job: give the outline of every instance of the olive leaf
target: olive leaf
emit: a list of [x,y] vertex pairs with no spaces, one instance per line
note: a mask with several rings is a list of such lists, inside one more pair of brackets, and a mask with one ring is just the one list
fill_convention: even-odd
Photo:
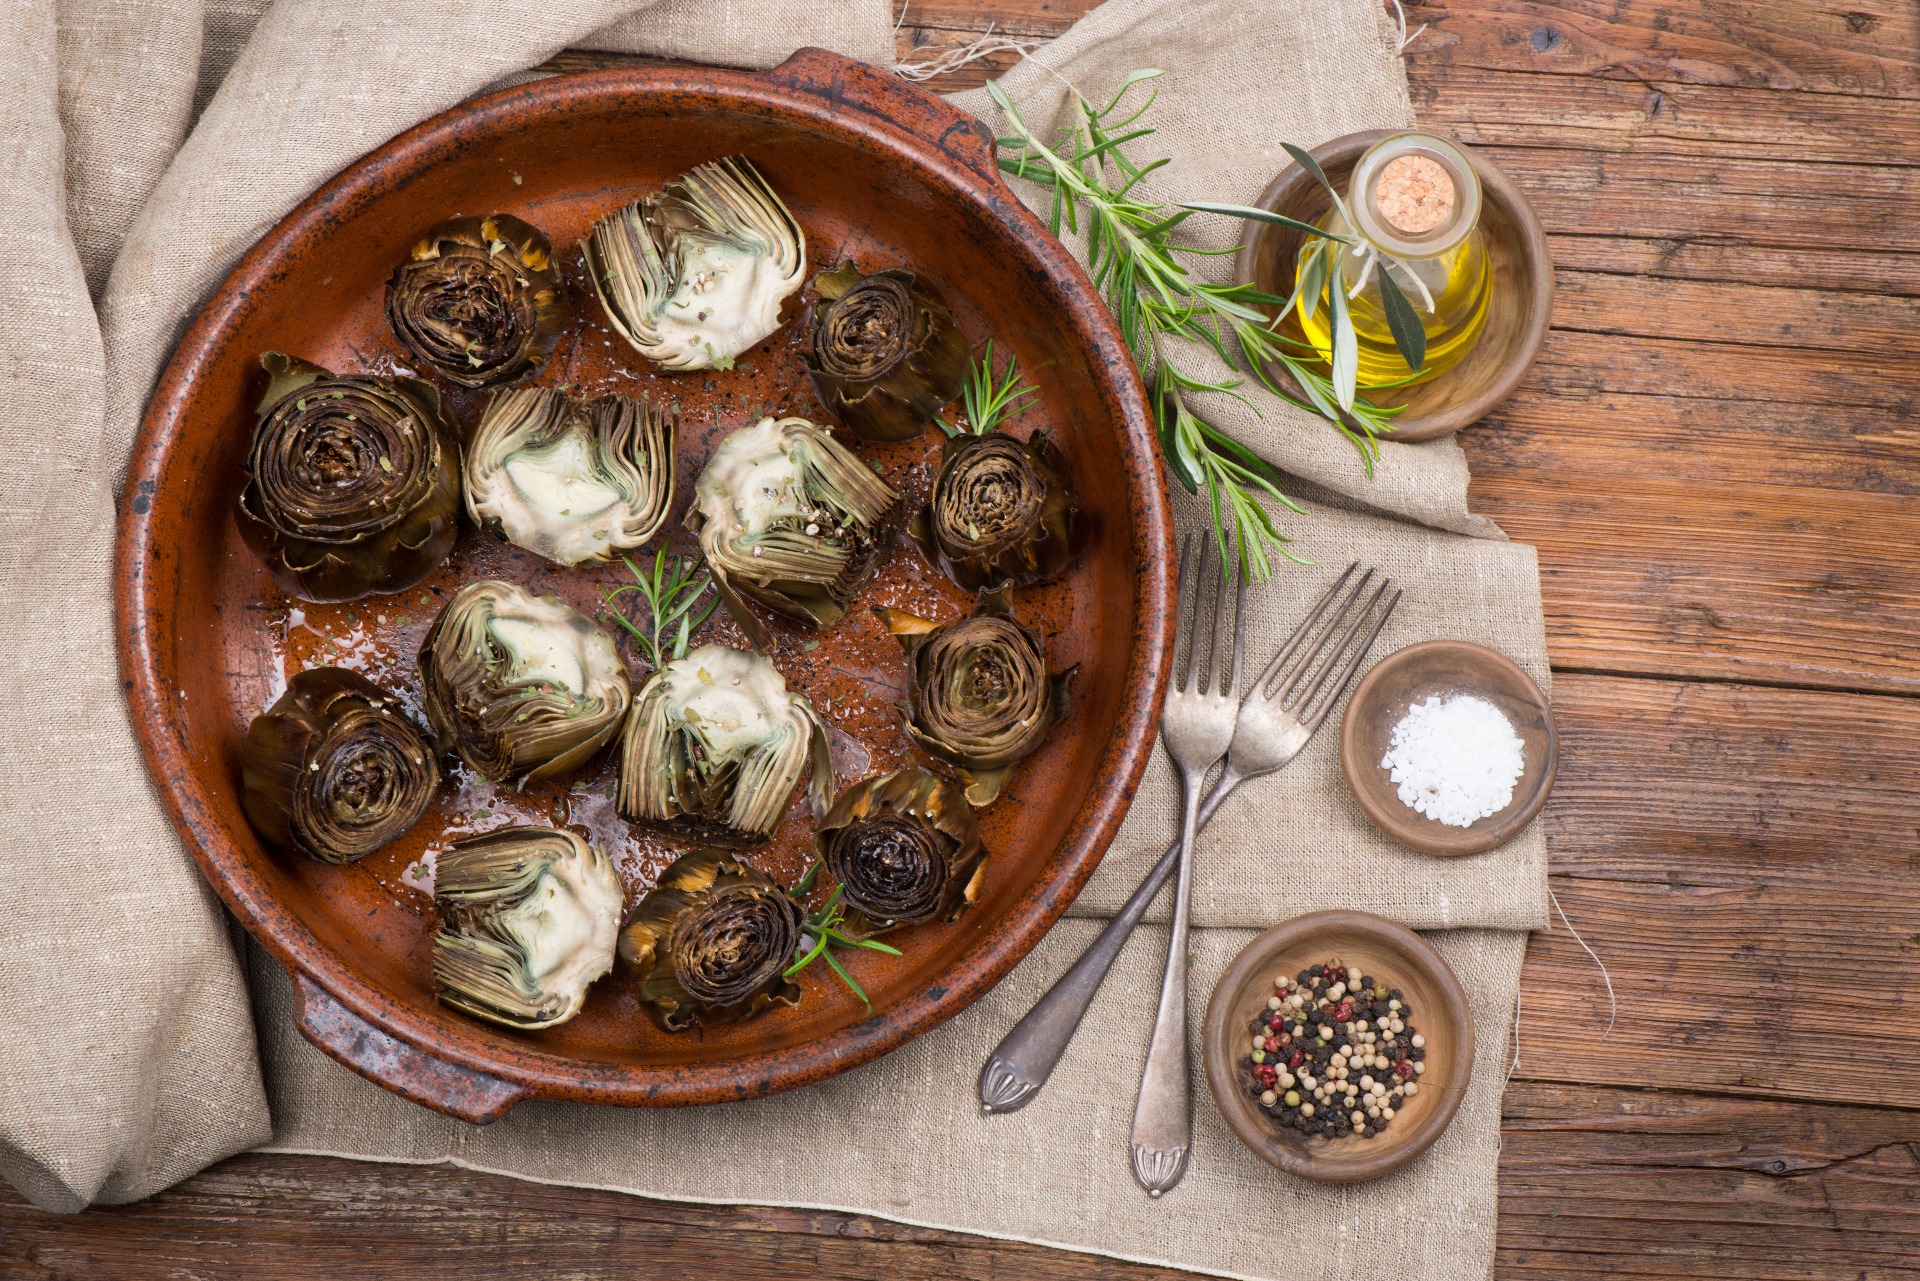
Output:
[[1342,265],[1336,255],[1328,270],[1328,292],[1331,320],[1331,350],[1329,356],[1334,392],[1341,410],[1351,412],[1356,401],[1358,372],[1358,343],[1350,312]]
[[1389,260],[1383,258],[1377,265],[1377,275],[1386,319],[1398,350],[1410,369],[1417,372],[1425,367],[1426,337],[1424,326],[1419,316],[1391,274]]

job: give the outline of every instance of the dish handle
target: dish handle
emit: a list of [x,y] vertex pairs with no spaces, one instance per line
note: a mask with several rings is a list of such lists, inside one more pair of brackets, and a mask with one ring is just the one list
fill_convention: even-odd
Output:
[[495,1122],[531,1092],[524,1087],[433,1057],[385,1033],[343,1006],[329,993],[302,974],[292,975],[300,1007],[298,1022],[302,1034],[327,1055],[365,1077],[418,1104],[477,1126]]
[[764,74],[767,79],[798,92],[860,114],[873,123],[933,144],[943,153],[995,186],[1002,184],[993,135],[986,125],[933,93],[894,74],[825,49],[806,46]]

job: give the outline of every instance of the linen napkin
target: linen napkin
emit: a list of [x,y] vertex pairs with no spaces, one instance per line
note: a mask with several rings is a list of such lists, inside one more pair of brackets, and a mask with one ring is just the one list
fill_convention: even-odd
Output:
[[[1434,1150],[1389,1182],[1333,1193],[1276,1177],[1238,1147],[1200,1101],[1193,1172],[1177,1192],[1149,1206],[1126,1175],[1125,1131],[1165,934],[1143,930],[1102,995],[1101,1006],[1063,1076],[1100,1088],[1051,1090],[1023,1113],[983,1120],[966,1100],[983,1052],[1097,930],[1097,920],[1067,920],[988,998],[945,1027],[836,1082],[749,1104],[655,1113],[534,1104],[478,1131],[401,1102],[324,1059],[291,1028],[285,977],[253,952],[265,1095],[240,978],[217,911],[152,800],[113,681],[107,574],[113,495],[150,381],[195,306],[242,252],[313,186],[395,132],[571,45],[592,44],[764,67],[806,42],[885,62],[892,18],[880,0],[834,6],[774,2],[743,11],[721,0],[501,2],[478,21],[466,5],[423,3],[390,12],[368,0],[284,0],[264,16],[249,2],[62,4],[0,0],[0,29],[22,53],[22,76],[0,90],[0,123],[23,144],[7,156],[0,205],[21,229],[0,284],[9,322],[0,411],[10,470],[0,477],[0,575],[17,610],[0,620],[0,661],[16,706],[63,706],[69,720],[0,729],[0,756],[24,795],[60,798],[22,812],[6,844],[0,949],[20,978],[0,1000],[7,1027],[48,1026],[27,1013],[55,1004],[75,1017],[31,1043],[0,1038],[0,1172],[44,1206],[136,1199],[266,1135],[271,1099],[273,1148],[382,1159],[449,1160],[518,1175],[679,1197],[832,1207],[1255,1278],[1290,1272],[1288,1241],[1322,1248],[1326,1275],[1485,1276],[1492,1254],[1500,1071],[1524,936],[1509,929],[1542,923],[1544,851],[1535,834],[1496,854],[1439,865],[1381,846],[1344,802],[1324,743],[1223,812],[1197,866],[1194,991],[1204,991],[1253,927],[1334,898],[1377,904],[1376,895],[1311,863],[1323,849],[1397,888],[1388,912],[1418,926],[1465,926],[1435,937],[1468,986],[1480,1032],[1474,1086],[1453,1128]],[[1277,145],[1412,120],[1390,29],[1369,1],[1112,0],[1002,81],[1034,126],[1059,124],[1069,82],[1098,97],[1137,65],[1167,68],[1154,145],[1173,157],[1159,196],[1249,200],[1280,165]],[[1327,426],[1256,397],[1253,418],[1233,403],[1196,403],[1297,477],[1317,500],[1287,524],[1319,571],[1287,571],[1266,590],[1276,633],[1348,557],[1378,562],[1410,588],[1386,645],[1443,633],[1488,640],[1545,678],[1533,556],[1466,511],[1464,458],[1451,442],[1388,447],[1371,481]],[[776,1159],[743,1178],[652,1158],[666,1151],[769,1151],[768,1128],[858,1150],[859,1179]],[[1134,816],[1075,912],[1109,911],[1166,839],[1164,781],[1150,777]],[[1197,226],[1202,243],[1228,243],[1234,227]],[[943,1135],[939,1145],[899,1143],[901,1133]]]

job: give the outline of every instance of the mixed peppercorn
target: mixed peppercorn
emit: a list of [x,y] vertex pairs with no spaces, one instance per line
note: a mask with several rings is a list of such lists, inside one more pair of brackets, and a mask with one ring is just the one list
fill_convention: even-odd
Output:
[[1251,1050],[1241,1061],[1250,1096],[1281,1125],[1310,1135],[1370,1137],[1387,1127],[1408,1098],[1417,1095],[1425,1063],[1425,1038],[1411,1027],[1412,1007],[1400,991],[1369,975],[1355,975],[1336,960],[1304,970],[1296,976],[1276,975],[1267,1008],[1250,1022]]

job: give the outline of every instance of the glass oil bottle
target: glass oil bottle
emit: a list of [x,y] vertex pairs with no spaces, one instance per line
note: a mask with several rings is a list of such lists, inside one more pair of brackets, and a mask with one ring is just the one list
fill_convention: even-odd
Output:
[[[1410,132],[1390,136],[1373,145],[1355,165],[1347,201],[1352,223],[1336,207],[1317,223],[1323,230],[1355,238],[1359,243],[1340,248],[1343,280],[1348,291],[1364,277],[1366,283],[1348,303],[1358,350],[1359,387],[1423,382],[1461,361],[1484,330],[1492,293],[1490,259],[1480,226],[1481,187],[1470,161],[1457,146],[1431,135]],[[1388,324],[1376,273],[1387,269],[1420,318],[1426,335],[1426,364],[1416,375],[1400,354]],[[1302,333],[1325,360],[1331,355],[1331,315],[1325,290],[1311,316],[1299,313]]]

